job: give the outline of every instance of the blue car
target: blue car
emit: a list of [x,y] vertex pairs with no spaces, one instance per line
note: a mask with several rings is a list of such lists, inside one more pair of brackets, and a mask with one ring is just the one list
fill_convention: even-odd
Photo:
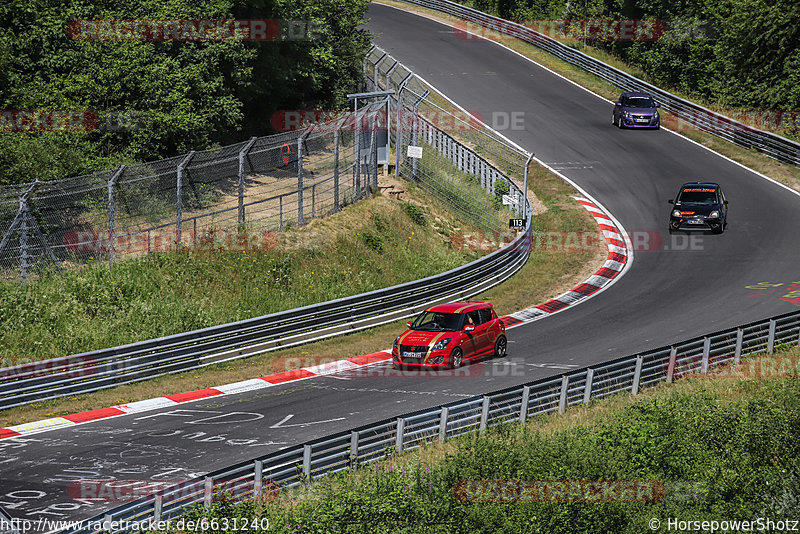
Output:
[[615,104],[612,119],[612,124],[620,128],[637,128],[660,129],[660,118],[658,110],[660,104],[654,101],[652,97],[646,93],[634,92],[624,92]]

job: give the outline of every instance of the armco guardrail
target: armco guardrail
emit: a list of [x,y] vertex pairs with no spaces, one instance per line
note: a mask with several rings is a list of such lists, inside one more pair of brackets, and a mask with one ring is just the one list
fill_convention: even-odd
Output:
[[[380,290],[238,322],[102,350],[94,351],[0,370],[0,410],[58,397],[90,392],[253,355],[375,326],[413,315],[432,304],[466,298],[477,294],[507,279],[523,266],[529,256],[532,231],[529,216],[527,229],[507,246],[468,264],[438,275]],[[507,180],[513,194],[521,199],[522,194],[517,185],[498,169],[451,136],[441,132],[433,146],[443,154],[459,153],[459,168],[478,170],[485,188],[491,191],[497,179]],[[420,127],[430,137],[440,130],[427,121]]]
[[[443,442],[449,438],[473,431],[483,432],[490,426],[517,420],[524,421],[536,415],[564,411],[568,407],[626,391],[636,395],[642,387],[696,372],[705,373],[713,367],[732,362],[738,363],[743,354],[771,353],[780,344],[797,344],[800,340],[800,311],[762,321],[692,339],[669,347],[664,347],[570,372],[566,374],[444,405],[438,408],[405,414],[298,446],[289,448],[217,471],[115,509],[91,519],[96,524],[101,521],[142,523],[176,518],[188,507],[196,503],[212,504],[215,492],[223,490],[234,499],[245,499],[275,491],[276,486],[291,487],[321,476],[385,458],[388,450],[400,452],[411,450],[433,441]],[[71,532],[90,533],[89,527]],[[124,532],[122,528],[107,532]]]
[[653,94],[665,110],[674,112],[680,120],[748,149],[753,149],[784,163],[800,166],[800,144],[775,134],[754,128],[672,94],[611,66],[552,38],[519,24],[446,0],[401,0],[407,3],[434,10],[475,23],[478,27],[491,30],[514,37],[534,45],[626,91],[641,91]]

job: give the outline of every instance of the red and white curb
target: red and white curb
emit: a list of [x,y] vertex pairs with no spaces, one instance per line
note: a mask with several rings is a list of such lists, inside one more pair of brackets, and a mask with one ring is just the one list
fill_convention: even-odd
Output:
[[[391,350],[350,358],[211,388],[171,395],[32,422],[0,429],[0,439],[17,437],[135,413],[148,411],[218,396],[234,394],[270,387],[284,383],[337,373],[386,361],[391,359]],[[597,222],[605,237],[608,250],[608,259],[600,269],[583,283],[556,298],[502,318],[508,328],[527,323],[558,312],[588,298],[610,284],[614,278],[624,270],[628,262],[627,242],[611,217],[595,203],[582,197],[573,197],[590,212]]]
[[573,197],[592,215],[599,226],[605,238],[608,251],[608,256],[604,265],[589,278],[571,290],[543,303],[512,314],[508,317],[502,318],[507,326],[515,326],[530,322],[556,313],[587,299],[611,283],[626,267],[628,263],[628,250],[624,236],[612,218],[600,207],[594,202],[582,197]]
[[205,389],[155,398],[53,418],[23,424],[0,429],[0,439],[18,437],[124,415],[152,410],[223,395],[234,394],[271,387],[281,384],[355,369],[392,359],[390,350],[359,356],[243,381]]

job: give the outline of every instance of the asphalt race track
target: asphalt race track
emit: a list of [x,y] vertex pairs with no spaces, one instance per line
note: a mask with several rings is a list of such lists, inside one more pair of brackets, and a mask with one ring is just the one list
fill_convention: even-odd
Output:
[[[68,483],[80,479],[182,480],[291,445],[395,415],[526,382],[743,323],[794,310],[794,304],[778,300],[780,293],[762,296],[746,286],[760,282],[789,283],[800,279],[800,249],[796,245],[796,229],[800,227],[800,197],[702,148],[666,131],[622,131],[610,125],[612,105],[493,43],[458,38],[449,27],[384,6],[371,5],[369,29],[376,34],[376,43],[461,105],[487,118],[496,112],[525,112],[524,129],[501,132],[576,182],[614,214],[628,232],[657,232],[665,241],[652,250],[636,250],[633,264],[621,280],[594,298],[555,316],[510,330],[509,357],[477,366],[458,376],[434,377],[391,373],[387,364],[375,365],[368,376],[335,376],[311,379],[262,390],[189,403],[181,406],[0,441],[0,506],[16,518],[76,519],[89,517],[123,503],[92,503],[77,501],[67,494]],[[723,235],[698,234],[687,248],[687,237],[672,243],[666,231],[669,204],[680,184],[694,179],[721,182],[729,200],[729,227]]]

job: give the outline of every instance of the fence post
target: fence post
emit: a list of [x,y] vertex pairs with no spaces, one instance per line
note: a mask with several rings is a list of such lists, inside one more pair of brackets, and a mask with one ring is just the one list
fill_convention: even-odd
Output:
[[707,374],[708,370],[709,363],[710,345],[710,338],[705,336],[704,340],[702,357],[701,368],[701,374]]
[[108,199],[109,221],[109,264],[113,266],[115,254],[115,203],[114,188],[116,181],[126,167],[125,165],[120,165],[108,180]]
[[444,443],[446,439],[447,425],[449,414],[449,408],[445,407],[442,407],[440,417],[439,432],[438,439],[440,443]]
[[191,151],[179,164],[177,168],[176,189],[176,247],[178,247],[181,242],[182,232],[182,198],[183,176],[186,167],[194,156],[195,152]]
[[[413,107],[414,111],[414,121],[412,133],[412,146],[417,146],[419,125],[421,119],[419,115],[419,106],[424,99],[431,93],[427,89],[415,102]],[[418,158],[412,158],[412,181],[418,181]]]
[[587,368],[587,374],[585,384],[584,396],[583,401],[584,405],[590,403],[593,384],[594,368]]
[[239,153],[238,162],[238,224],[243,225],[245,221],[244,198],[245,158],[255,142],[257,138],[256,137],[252,137]]
[[283,196],[282,194],[279,198],[279,230],[282,231],[283,227]]
[[298,226],[304,225],[305,221],[304,222],[303,181],[303,156],[302,147],[306,132],[304,132],[298,137],[297,146],[297,158],[298,194]]
[[490,402],[490,396],[483,396],[481,413],[479,429],[479,433],[481,434],[485,433],[487,427],[488,421],[488,417]]
[[739,327],[737,330],[736,346],[735,350],[734,359],[734,363],[738,365],[741,361],[743,341],[743,328]]
[[559,401],[558,408],[558,412],[561,414],[565,413],[567,402],[567,396],[569,384],[569,377],[566,375],[562,375],[562,380]]
[[402,453],[403,451],[404,430],[405,424],[405,419],[401,418],[397,418],[397,424],[396,441],[395,445],[397,453]]
[[333,211],[335,212],[339,211],[339,153],[340,131],[340,121],[337,121],[334,128],[334,167],[333,171],[334,183],[334,206]]
[[254,499],[259,500],[261,499],[263,488],[263,460],[256,460],[254,463],[254,480],[253,495]]
[[677,349],[674,345],[670,349],[670,354],[668,364],[666,381],[671,384],[673,381],[677,355]]
[[638,395],[640,387],[641,376],[643,361],[643,355],[637,355],[633,380],[632,393],[634,395]]
[[776,319],[769,319],[768,343],[768,354],[773,354],[774,350],[775,343],[776,323]]
[[520,412],[520,422],[525,423],[527,419],[528,411],[528,407],[530,396],[530,386],[524,386],[522,392],[522,396]]
[[358,450],[359,436],[357,431],[351,431],[350,440],[350,463],[352,468],[356,465],[358,458]]
[[303,446],[303,463],[302,468],[305,481],[308,482],[311,480],[311,462],[312,446],[307,444]]
[[20,231],[20,279],[22,284],[25,284],[28,273],[28,215],[29,215],[27,203],[27,199],[23,197],[20,201],[21,210]]
[[373,117],[371,138],[371,153],[370,151],[372,170],[372,187],[376,192],[378,189],[378,168],[377,157],[378,153],[377,140],[377,118]]
[[358,113],[357,98],[354,111],[354,129],[355,133],[354,144],[354,165],[353,170],[354,174],[353,193],[353,200],[354,202],[360,198],[361,194],[360,188],[361,172],[361,160],[360,156],[361,146],[361,132],[360,125],[361,121]]
[[203,506],[207,509],[211,507],[213,494],[213,479],[207,476],[204,480],[204,491]]

